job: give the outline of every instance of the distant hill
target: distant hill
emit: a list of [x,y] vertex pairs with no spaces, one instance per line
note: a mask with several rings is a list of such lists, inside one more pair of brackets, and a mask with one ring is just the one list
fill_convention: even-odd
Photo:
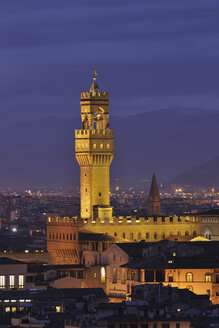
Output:
[[217,157],[212,160],[206,163],[196,167],[181,174],[177,176],[174,180],[177,184],[187,185],[185,184],[187,184],[195,186],[210,186],[214,187],[215,186],[219,187],[219,157]]
[[[219,113],[214,111],[182,108],[170,108],[126,117],[111,117],[111,126],[115,131],[115,155],[112,165],[111,176],[112,184],[132,185],[146,187],[151,179],[152,174],[155,169],[159,181],[167,180],[194,167],[206,162],[210,158],[216,158],[218,154],[217,143],[219,139]],[[80,128],[80,112],[77,118],[64,118],[50,117],[29,122],[20,122],[0,129],[0,187],[9,185],[23,187],[40,186],[44,185],[55,186],[59,185],[68,186],[79,184],[79,169],[74,156],[74,128]],[[211,177],[209,172],[209,182]]]

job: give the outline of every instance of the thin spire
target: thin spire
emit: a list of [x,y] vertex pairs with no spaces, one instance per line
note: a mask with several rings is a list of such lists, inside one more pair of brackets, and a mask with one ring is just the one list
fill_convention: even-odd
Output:
[[160,196],[158,188],[157,183],[155,172],[153,172],[153,174],[151,186],[149,195],[148,200],[151,201],[160,201]]
[[94,67],[94,75],[92,84],[90,90],[90,92],[93,92],[100,91],[98,85],[96,81],[97,77],[97,71],[95,65]]

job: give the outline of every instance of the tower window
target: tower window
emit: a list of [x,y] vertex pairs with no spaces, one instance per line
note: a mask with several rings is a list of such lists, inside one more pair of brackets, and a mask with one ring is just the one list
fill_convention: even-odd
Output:
[[186,274],[186,281],[188,282],[192,282],[193,280],[193,274],[189,272],[189,273]]
[[103,144],[100,144],[100,148],[102,149],[103,148]]
[[107,149],[109,149],[110,145],[108,143],[107,145]]
[[96,144],[93,144],[93,149],[96,149]]
[[101,196],[101,192],[99,192],[99,196]]

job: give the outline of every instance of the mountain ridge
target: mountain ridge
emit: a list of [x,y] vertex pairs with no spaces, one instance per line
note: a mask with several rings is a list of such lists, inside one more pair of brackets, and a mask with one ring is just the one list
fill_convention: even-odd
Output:
[[[116,183],[126,186],[136,186],[145,187],[146,181],[150,181],[154,169],[160,181],[166,181],[198,165],[218,156],[216,145],[219,138],[219,112],[210,110],[166,108],[162,110],[146,112],[125,117],[111,116],[110,123],[115,132],[115,155],[111,168],[112,185]],[[45,185],[72,185],[79,182],[79,168],[74,156],[74,129],[81,128],[80,115],[78,117],[66,118],[53,116],[30,121],[15,123],[9,126],[0,128],[0,140],[4,140],[0,145],[0,186],[35,185],[39,182]]]

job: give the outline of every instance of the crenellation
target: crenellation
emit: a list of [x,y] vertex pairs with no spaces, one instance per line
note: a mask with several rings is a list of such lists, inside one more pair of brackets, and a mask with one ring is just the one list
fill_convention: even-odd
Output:
[[96,100],[100,101],[100,100],[104,99],[108,100],[109,98],[109,93],[107,92],[81,92],[81,100],[90,100],[88,99]]
[[75,138],[83,137],[86,138],[98,138],[102,137],[107,138],[113,138],[114,136],[114,130],[112,129],[107,128],[107,129],[98,130],[96,129],[76,129],[75,132]]

